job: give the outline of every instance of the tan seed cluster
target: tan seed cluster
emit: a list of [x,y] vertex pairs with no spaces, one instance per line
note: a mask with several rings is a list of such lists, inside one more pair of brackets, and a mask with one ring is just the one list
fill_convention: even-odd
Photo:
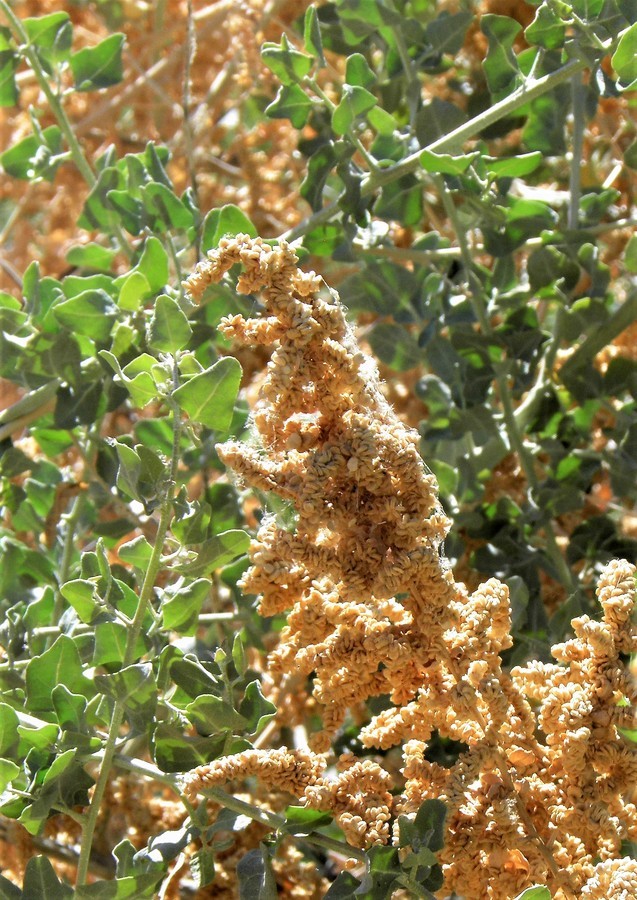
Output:
[[[259,294],[264,307],[260,318],[231,317],[221,324],[225,333],[238,341],[275,345],[253,417],[260,447],[232,442],[218,447],[220,456],[246,483],[277,494],[295,508],[295,528],[285,529],[272,518],[264,520],[250,549],[251,565],[242,582],[245,592],[257,594],[263,615],[288,612],[287,625],[269,661],[269,678],[309,676],[324,728],[311,737],[312,751],[248,751],[194,772],[190,791],[251,772],[294,793],[310,806],[332,810],[351,844],[360,847],[391,840],[390,819],[394,814],[414,815],[425,798],[442,798],[448,806],[441,897],[454,890],[468,900],[507,900],[534,883],[547,884],[557,899],[599,895],[596,885],[618,899],[633,876],[631,866],[620,859],[622,840],[637,840],[637,811],[633,802],[637,755],[619,729],[635,727],[635,691],[623,662],[626,654],[636,651],[633,566],[617,560],[606,569],[598,585],[603,621],[582,617],[573,621],[574,639],[554,648],[555,664],[534,663],[506,672],[500,655],[512,644],[508,588],[493,578],[471,592],[455,581],[441,546],[450,524],[438,504],[436,482],[418,454],[418,434],[403,425],[383,398],[375,364],[359,350],[338,299],[313,273],[302,273],[288,244],[273,247],[243,235],[221,242],[184,285],[195,300],[237,263],[241,264],[238,291]],[[371,760],[340,759],[344,771],[330,779],[323,774],[323,757],[348,714],[380,695],[390,698],[388,707],[365,723],[359,735],[367,749],[403,746],[403,786]],[[466,744],[455,765],[446,768],[424,757],[432,733]]]

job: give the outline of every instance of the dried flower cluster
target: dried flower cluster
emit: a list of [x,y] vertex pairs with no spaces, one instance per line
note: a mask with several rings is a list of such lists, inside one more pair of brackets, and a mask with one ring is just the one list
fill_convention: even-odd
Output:
[[[633,566],[612,562],[601,578],[598,595],[604,614],[602,623],[583,617],[574,621],[575,639],[554,648],[555,665],[533,664],[505,672],[500,656],[511,644],[508,588],[493,578],[471,593],[455,581],[441,549],[449,524],[438,503],[435,480],[418,455],[418,435],[400,422],[382,396],[376,367],[358,348],[336,296],[325,291],[318,276],[301,272],[289,245],[273,247],[243,235],[222,243],[184,284],[194,300],[238,262],[242,268],[237,291],[262,295],[263,314],[258,318],[229,317],[221,324],[225,334],[239,341],[275,346],[253,418],[263,446],[229,443],[218,448],[222,458],[245,482],[290,501],[297,515],[293,532],[266,519],[253,543],[243,590],[257,594],[264,615],[290,610],[287,625],[268,663],[272,674],[312,676],[314,697],[322,711],[323,729],[311,737],[312,750],[248,751],[194,771],[188,781],[189,792],[251,773],[298,796],[310,807],[333,810],[349,842],[359,847],[390,840],[390,816],[415,813],[423,800],[437,796],[448,804],[442,897],[454,890],[467,898],[511,898],[532,883],[546,883],[558,897],[629,897],[636,865],[620,856],[621,840],[637,840],[637,810],[632,801],[637,770],[637,751],[618,729],[635,726],[636,689],[630,682],[621,656],[637,649],[637,634],[630,618],[634,603]],[[352,706],[385,694],[388,707],[363,726],[360,736],[365,747],[384,749],[404,744],[403,795],[391,797],[391,776],[375,763],[341,757],[342,773],[333,781],[323,774],[332,740]],[[448,769],[425,758],[427,743],[434,732],[467,745],[456,764]]]

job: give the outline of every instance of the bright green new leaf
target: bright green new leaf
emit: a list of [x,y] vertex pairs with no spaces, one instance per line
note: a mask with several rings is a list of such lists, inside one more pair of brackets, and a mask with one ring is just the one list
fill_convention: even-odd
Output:
[[169,353],[173,353],[183,348],[188,342],[192,335],[192,329],[186,316],[177,302],[172,297],[162,294],[157,297],[153,313],[148,326],[148,342],[151,347],[157,350]]
[[291,47],[285,34],[283,34],[280,45],[272,42],[267,42],[262,45],[261,56],[264,63],[277,77],[285,87],[302,81],[304,77],[308,75],[312,67],[313,61],[312,57]]
[[117,308],[108,294],[102,289],[85,291],[55,306],[53,312],[56,319],[71,332],[89,337],[100,343],[105,343],[110,338],[113,326],[117,317]]
[[341,135],[346,134],[355,121],[367,113],[377,105],[376,97],[363,87],[344,84],[342,98],[332,115],[332,127],[335,133]]
[[95,47],[85,48],[71,55],[70,63],[77,91],[89,91],[106,88],[119,83],[123,77],[122,50],[126,39],[123,33],[115,33],[106,38]]
[[637,87],[637,23],[634,23],[625,31],[620,40],[616,50],[611,59],[612,65],[619,78],[618,85],[621,90],[631,90]]
[[265,110],[265,114],[271,118],[278,118],[289,119],[295,128],[300,129],[306,124],[313,105],[311,100],[297,84],[281,85],[274,100]]
[[231,424],[242,373],[240,364],[233,357],[226,357],[219,360],[210,368],[191,378],[176,390],[173,395],[174,399],[187,413],[192,421],[220,432],[227,432]]
[[449,175],[458,175],[464,173],[467,169],[480,155],[478,152],[462,155],[453,156],[448,154],[439,154],[426,149],[422,151],[419,158],[422,168],[431,173]]
[[233,204],[227,204],[220,208],[211,210],[205,217],[202,228],[201,249],[203,254],[217,247],[222,237],[229,236],[235,236],[239,234],[247,234],[252,238],[257,238],[257,230],[251,221],[240,208]]

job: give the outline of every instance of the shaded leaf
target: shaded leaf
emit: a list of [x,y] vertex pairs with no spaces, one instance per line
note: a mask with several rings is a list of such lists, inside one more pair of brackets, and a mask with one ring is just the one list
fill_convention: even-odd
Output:
[[70,63],[77,91],[89,91],[109,87],[120,82],[123,76],[122,51],[126,38],[123,33],[115,33],[106,38],[94,47],[83,48],[71,56]]

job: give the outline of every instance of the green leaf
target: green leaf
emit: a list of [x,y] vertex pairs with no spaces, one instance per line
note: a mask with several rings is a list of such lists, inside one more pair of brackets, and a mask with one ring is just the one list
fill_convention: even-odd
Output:
[[211,584],[210,579],[198,579],[186,586],[178,588],[175,594],[162,604],[163,623],[165,628],[176,631],[181,634],[188,635],[195,635],[199,617],[203,603],[210,594]]
[[59,684],[63,684],[75,693],[90,697],[92,693],[91,685],[83,674],[83,668],[76,642],[70,637],[64,634],[59,636],[51,647],[40,655],[33,658],[27,665],[26,674],[27,707],[30,711],[51,710],[51,692]]
[[151,663],[137,663],[121,669],[116,673],[105,675],[94,675],[94,681],[97,689],[102,693],[123,704],[128,718],[134,728],[141,731],[145,730],[152,721],[157,703],[157,684]]
[[0,703],[0,757],[11,754],[17,744],[17,727],[19,723],[19,719],[14,709],[5,703]]
[[367,89],[377,83],[377,79],[375,74],[369,65],[365,57],[360,53],[354,53],[347,57],[345,81],[348,85],[357,86]]
[[261,56],[264,63],[277,77],[285,87],[301,82],[310,71],[313,63],[312,57],[291,47],[285,34],[283,34],[280,45],[272,42],[267,42],[262,45]]
[[349,900],[356,895],[357,891],[361,888],[361,882],[349,872],[343,871],[336,878],[325,895],[323,900]]
[[522,79],[517,61],[513,49],[513,43],[521,29],[521,25],[516,21],[506,16],[486,14],[481,17],[480,24],[482,30],[488,40],[488,53],[483,65],[489,89],[495,100],[509,93],[521,83]]
[[70,249],[65,256],[68,264],[79,268],[92,270],[100,272],[110,272],[114,260],[117,252],[95,243],[87,243],[89,244],[78,245]]
[[380,106],[376,106],[367,113],[367,120],[371,127],[375,129],[380,136],[388,136],[392,135],[397,127],[397,123],[393,116]]
[[226,743],[226,732],[212,737],[188,736],[184,735],[181,730],[174,726],[163,723],[159,723],[156,727],[153,736],[153,756],[156,763],[163,772],[184,772],[206,763],[222,754]]
[[307,123],[313,104],[311,100],[297,84],[281,85],[274,100],[265,110],[265,114],[271,118],[289,119],[293,126],[298,129],[302,128]]
[[118,169],[114,167],[106,167],[99,174],[97,182],[89,194],[84,204],[83,210],[77,223],[79,227],[89,230],[96,229],[109,232],[113,225],[118,219],[112,204],[108,198],[110,194],[118,188],[124,179]]
[[315,6],[312,5],[307,8],[304,20],[304,44],[307,51],[318,60],[320,67],[324,67],[326,63],[323,51],[319,19],[317,13]]
[[104,343],[108,341],[117,317],[117,308],[108,294],[102,289],[85,291],[55,306],[53,312],[56,319],[64,326],[74,333],[87,336],[100,343]]
[[637,21],[625,31],[620,40],[616,50],[611,59],[612,65],[618,76],[618,87],[622,90],[631,90],[637,87]]
[[[13,883],[0,874],[0,900],[21,900],[23,897],[22,891]],[[0,98],[1,96],[1,85],[0,87]]]
[[148,328],[148,343],[153,349],[164,352],[173,353],[183,348],[188,342],[192,335],[192,329],[186,316],[177,302],[171,297],[165,294],[161,294],[157,297]]
[[443,11],[439,16],[428,24],[426,28],[426,38],[437,54],[455,56],[463,46],[467,29],[474,19],[474,15],[468,11],[463,11],[453,14]]
[[156,236],[152,235],[146,239],[141,257],[135,270],[144,275],[153,293],[160,291],[167,283],[169,279],[169,266],[168,255],[161,242]]
[[19,93],[15,79],[15,72],[19,64],[19,57],[14,48],[10,30],[5,27],[0,27],[0,107],[15,106],[19,98]]
[[191,378],[177,389],[173,394],[174,399],[188,414],[192,421],[220,432],[227,432],[230,426],[239,389],[242,373],[240,364],[234,358],[224,357],[203,372]]
[[637,235],[633,235],[629,240],[624,251],[624,264],[628,272],[637,273]]
[[155,228],[160,230],[167,229],[189,229],[193,224],[193,214],[179,197],[165,184],[157,182],[152,182],[141,188],[140,192],[143,208],[153,222]]
[[189,719],[195,726],[199,734],[209,736],[217,734],[221,731],[242,732],[247,727],[244,719],[226,699],[213,695],[207,694],[198,697],[187,705],[185,712]]
[[75,900],[152,900],[156,895],[155,889],[163,873],[149,873],[119,878],[109,881],[100,881],[76,888],[74,896]]
[[237,872],[239,900],[277,900],[278,892],[269,854],[265,846],[261,844],[259,849],[250,850],[237,864]]
[[0,758],[0,794],[5,790],[10,783],[12,781],[20,774],[21,769],[17,764],[10,760]]
[[139,536],[119,546],[118,551],[118,555],[123,561],[140,569],[145,570],[150,560],[153,550],[151,546],[143,535]]
[[311,206],[313,211],[320,209],[323,204],[323,191],[328,178],[337,162],[333,142],[329,141],[321,146],[310,158],[307,165],[307,173],[300,187],[300,194]]
[[550,0],[546,0],[538,8],[533,21],[525,30],[525,36],[528,42],[542,47],[546,49],[556,49],[563,46],[566,28],[564,22],[557,14],[550,4]]
[[341,100],[332,115],[332,127],[335,134],[343,135],[347,133],[356,120],[363,116],[377,105],[377,101],[375,96],[361,86],[344,84]]
[[69,58],[73,34],[73,29],[68,14],[64,12],[55,12],[48,15],[24,19],[22,24],[29,39],[29,44],[36,49],[38,57],[49,75],[53,73],[52,65],[65,61]]
[[542,153],[536,151],[530,153],[522,154],[514,157],[502,158],[483,156],[481,158],[485,165],[489,175],[497,177],[518,177],[529,174],[534,171],[541,165],[544,158]]
[[97,598],[95,586],[93,582],[81,579],[77,579],[67,582],[61,586],[60,591],[64,598],[77,613],[81,621],[89,625],[101,607]]
[[77,91],[89,91],[106,88],[119,83],[123,77],[122,51],[126,38],[123,33],[115,33],[106,38],[95,47],[82,49],[71,56],[70,63]]
[[332,817],[330,813],[322,812],[318,810],[299,806],[288,806],[285,812],[286,821],[283,830],[294,835],[304,835],[331,823]]
[[426,149],[420,154],[419,160],[422,168],[429,172],[437,174],[456,175],[461,174],[480,156],[479,152],[454,156],[446,154],[439,154]]
[[64,685],[57,685],[52,692],[52,701],[56,716],[61,729],[78,733],[85,730],[85,715],[87,707],[87,699],[81,695],[73,693]]
[[62,160],[61,156],[62,144],[62,134],[57,125],[51,125],[41,131],[40,136],[33,134],[26,137],[0,155],[0,163],[7,174],[22,180],[44,179],[48,181],[52,181],[58,166]]
[[253,681],[248,684],[245,691],[244,696],[239,707],[239,712],[246,721],[246,730],[251,734],[256,734],[273,718],[277,710],[275,705],[264,697],[261,689],[261,685],[259,681]]
[[[122,664],[125,655],[128,635],[128,629],[124,624],[117,622],[100,622],[95,627],[95,643],[92,661],[93,665],[106,665]],[[142,653],[144,648],[142,644]]]
[[368,339],[374,353],[380,360],[398,371],[405,371],[421,364],[423,359],[423,353],[416,340],[405,328],[398,325],[386,323],[381,323],[373,327]]
[[246,234],[255,239],[258,235],[256,228],[251,221],[240,208],[232,204],[227,204],[218,209],[211,210],[206,216],[202,226],[201,249],[202,255],[216,248],[223,237],[241,234]]
[[28,861],[25,872],[23,887],[23,896],[32,900],[64,900],[73,896],[73,891],[70,886],[60,882],[49,859],[43,856],[35,856]]
[[536,885],[525,890],[514,899],[517,900],[551,900],[551,895],[550,891],[546,886]]
[[197,557],[194,561],[176,566],[177,570],[191,576],[199,576],[206,575],[226,565],[233,560],[246,553],[250,542],[249,534],[239,529],[232,529],[214,536],[203,543]]
[[197,887],[200,888],[204,887],[212,882],[215,876],[214,857],[214,851],[202,848],[196,852],[191,856],[189,861],[191,873]]

